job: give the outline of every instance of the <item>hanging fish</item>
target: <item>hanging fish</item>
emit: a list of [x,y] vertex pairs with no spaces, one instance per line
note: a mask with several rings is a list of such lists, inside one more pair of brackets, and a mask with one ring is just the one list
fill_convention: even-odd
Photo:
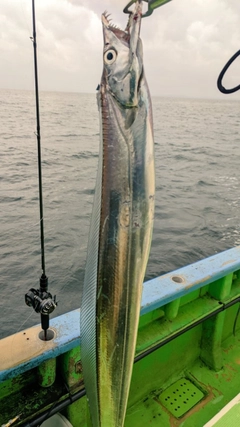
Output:
[[140,310],[142,287],[150,248],[153,222],[155,181],[154,176],[154,150],[151,100],[143,68],[142,44],[139,37],[142,12],[142,2],[137,0],[134,11],[130,16],[126,30],[122,31],[111,24],[106,13],[102,15],[104,45],[103,56],[103,73],[97,96],[100,118],[100,150],[98,170],[89,239],[81,312],[81,350],[84,379],[90,410],[93,427],[122,427],[124,423],[134,358]]

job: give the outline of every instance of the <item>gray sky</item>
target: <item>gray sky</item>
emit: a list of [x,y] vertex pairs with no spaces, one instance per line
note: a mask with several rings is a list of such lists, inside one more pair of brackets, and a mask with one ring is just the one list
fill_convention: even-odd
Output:
[[[240,99],[240,91],[232,95],[221,95],[216,88],[216,81],[219,73],[228,59],[240,48],[240,0],[174,0],[155,11],[152,16],[143,19],[141,34],[143,42],[145,71],[152,95],[236,99]],[[101,13],[105,10],[111,13],[113,22],[124,28],[128,17],[121,11],[128,1],[124,0],[36,0],[39,77],[40,90],[83,92],[94,92],[100,80],[102,69],[102,38]],[[1,0],[0,11],[0,88],[33,89],[33,53],[32,44],[29,38],[32,34],[31,9],[31,0]],[[227,88],[240,84],[240,58],[238,58],[229,71],[223,83]]]

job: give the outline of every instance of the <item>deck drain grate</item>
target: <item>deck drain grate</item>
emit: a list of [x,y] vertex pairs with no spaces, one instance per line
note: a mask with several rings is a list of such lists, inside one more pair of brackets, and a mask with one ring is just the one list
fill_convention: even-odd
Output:
[[162,405],[172,414],[177,418],[181,417],[203,399],[204,393],[191,382],[187,379],[184,378],[179,380],[173,384],[160,394],[159,399]]

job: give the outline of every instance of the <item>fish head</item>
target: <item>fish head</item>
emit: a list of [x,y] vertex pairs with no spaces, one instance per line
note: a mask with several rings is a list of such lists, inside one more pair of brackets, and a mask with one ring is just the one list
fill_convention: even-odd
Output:
[[138,106],[138,91],[143,69],[143,62],[142,45],[140,37],[140,31],[142,12],[142,8],[141,1],[137,1],[134,12],[130,14],[127,26],[124,31],[111,24],[106,13],[102,14],[103,36],[104,40],[103,61],[104,66],[101,84],[102,90],[110,92],[113,97],[125,108],[134,107]]

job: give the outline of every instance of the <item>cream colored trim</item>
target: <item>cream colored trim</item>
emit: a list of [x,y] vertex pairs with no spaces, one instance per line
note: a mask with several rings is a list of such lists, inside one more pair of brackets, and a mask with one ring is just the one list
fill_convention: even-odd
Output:
[[[42,354],[47,351],[48,351],[56,346],[54,337],[52,340],[46,341],[41,340],[38,335],[41,330],[41,326],[40,325],[25,330],[0,340],[0,371],[8,370],[21,364],[29,362]],[[54,330],[52,327],[50,329]],[[56,330],[55,333],[56,338]]]
[[215,425],[232,407],[239,403],[240,403],[240,393],[233,399],[217,414],[206,424],[202,427],[211,427]]

